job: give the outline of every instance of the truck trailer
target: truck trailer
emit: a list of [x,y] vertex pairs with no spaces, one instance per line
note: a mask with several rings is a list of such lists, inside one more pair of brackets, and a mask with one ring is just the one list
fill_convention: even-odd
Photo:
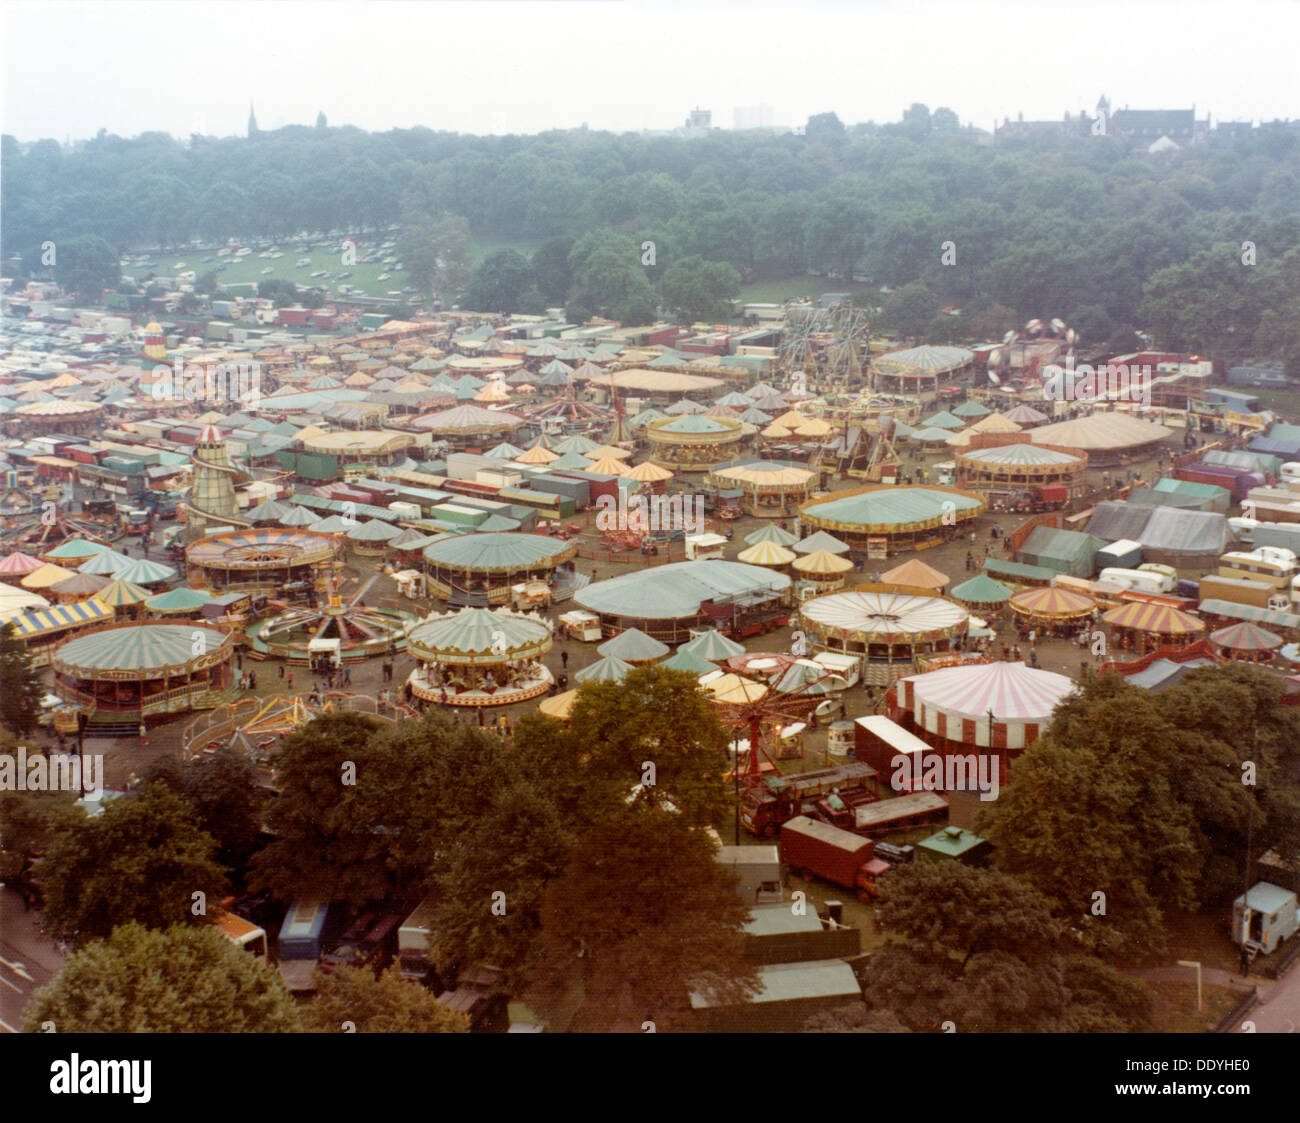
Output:
[[782,830],[780,848],[782,861],[806,880],[818,877],[857,892],[863,902],[874,900],[878,895],[877,879],[892,867],[887,863],[875,857],[873,840],[803,816],[798,816],[788,821]]

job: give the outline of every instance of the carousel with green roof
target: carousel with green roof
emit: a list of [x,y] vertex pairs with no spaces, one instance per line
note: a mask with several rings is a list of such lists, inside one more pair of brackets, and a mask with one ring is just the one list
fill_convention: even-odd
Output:
[[51,658],[54,693],[88,713],[94,722],[136,722],[152,717],[214,707],[224,700],[231,686],[230,660],[234,650],[234,635],[219,625],[195,621],[180,623],[159,622],[112,624],[84,632],[58,645]]
[[1087,455],[1081,451],[1064,447],[1031,443],[1028,436],[1011,435],[1010,442],[987,447],[979,447],[956,453],[957,486],[984,495],[990,502],[1001,503],[1015,500],[1021,493],[1045,486],[1065,488],[1064,496],[1070,500],[1081,497],[1086,489]]
[[570,577],[578,546],[548,536],[504,531],[458,535],[433,542],[422,551],[430,594],[455,605],[503,605],[511,602],[513,585],[540,580],[549,584]]
[[969,531],[969,524],[986,509],[985,499],[976,493],[955,488],[915,485],[876,485],[858,489],[840,491],[805,504],[800,511],[801,526],[807,531],[826,530],[868,558],[883,559],[902,552],[939,545]]
[[541,659],[553,643],[553,624],[540,616],[507,610],[471,607],[430,617],[410,628],[406,647],[418,664],[407,680],[414,696],[422,701],[467,707],[507,705],[537,697],[548,692],[554,678]]

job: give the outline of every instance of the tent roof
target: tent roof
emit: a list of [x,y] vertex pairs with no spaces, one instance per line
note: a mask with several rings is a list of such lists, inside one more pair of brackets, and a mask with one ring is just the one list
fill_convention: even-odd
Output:
[[913,696],[927,707],[953,716],[984,721],[991,710],[996,720],[1045,721],[1059,702],[1075,690],[1077,684],[1065,675],[1028,667],[1023,663],[998,662],[945,668],[904,679],[912,684]]

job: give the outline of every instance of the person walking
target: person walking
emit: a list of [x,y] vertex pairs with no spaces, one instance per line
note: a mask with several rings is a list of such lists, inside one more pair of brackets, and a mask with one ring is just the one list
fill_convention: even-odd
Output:
[[255,691],[257,688],[257,679],[255,670],[249,671],[249,689]]
[[139,740],[141,745],[147,745],[147,728],[143,716],[138,727]]
[[344,686],[351,686],[351,670],[350,666],[346,666],[344,672]]
[[566,671],[569,658],[568,650],[563,650],[561,653],[561,658],[562,668]]
[[289,670],[286,675],[286,683],[288,688],[292,691],[293,683],[293,675],[292,670]]
[[283,679],[285,678],[285,665],[281,662],[278,666],[278,678]]

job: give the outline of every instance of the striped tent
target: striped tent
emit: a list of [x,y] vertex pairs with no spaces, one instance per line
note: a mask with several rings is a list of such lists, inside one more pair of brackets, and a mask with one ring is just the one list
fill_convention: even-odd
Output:
[[631,664],[612,656],[603,656],[599,660],[576,672],[574,676],[575,681],[582,683],[591,682],[621,682],[633,668]]
[[92,598],[70,604],[61,605],[25,613],[12,621],[16,634],[21,638],[28,638],[49,631],[83,623],[87,624],[104,622],[113,618],[115,612],[114,607]]
[[17,580],[38,569],[44,564],[41,560],[19,551],[13,551],[0,560],[0,580],[9,581]]
[[712,662],[718,662],[746,652],[746,648],[741,644],[723,635],[715,629],[709,629],[679,647],[679,653],[685,651],[702,657]]
[[772,542],[783,547],[790,547],[798,540],[796,536],[774,524],[769,524],[745,537],[746,545],[755,546],[765,542]]
[[912,559],[882,574],[880,584],[903,585],[941,591],[949,585],[951,579],[945,574],[917,559]]
[[656,661],[669,653],[670,647],[634,627],[625,630],[597,647],[598,654],[608,657],[612,657],[630,663],[648,663]]
[[1247,622],[1242,622],[1218,629],[1210,634],[1209,639],[1214,645],[1235,652],[1239,652],[1254,656],[1269,652],[1281,646],[1283,642],[1281,638],[1257,625]]
[[176,576],[177,571],[174,567],[144,558],[132,559],[114,575],[117,580],[140,586],[155,584],[171,579]]
[[46,563],[23,578],[20,583],[24,588],[33,589],[49,588],[70,576],[73,571],[56,565]]
[[1103,615],[1103,621],[1115,628],[1165,636],[1193,636],[1205,631],[1205,623],[1196,617],[1167,605],[1139,602],[1132,602],[1113,609]]
[[134,563],[132,558],[115,550],[109,549],[78,566],[78,572],[85,574],[103,575],[113,577],[123,568]]
[[1082,618],[1090,614],[1097,606],[1095,601],[1083,594],[1051,586],[1023,590],[1011,596],[1009,604],[1013,611],[1028,617],[1049,620],[1065,620]]
[[94,594],[94,599],[116,608],[130,607],[145,602],[151,595],[150,591],[137,585],[117,579],[113,581],[98,592]]
[[746,564],[776,567],[788,565],[796,559],[797,555],[787,547],[770,540],[764,540],[748,548],[737,555],[737,560]]

